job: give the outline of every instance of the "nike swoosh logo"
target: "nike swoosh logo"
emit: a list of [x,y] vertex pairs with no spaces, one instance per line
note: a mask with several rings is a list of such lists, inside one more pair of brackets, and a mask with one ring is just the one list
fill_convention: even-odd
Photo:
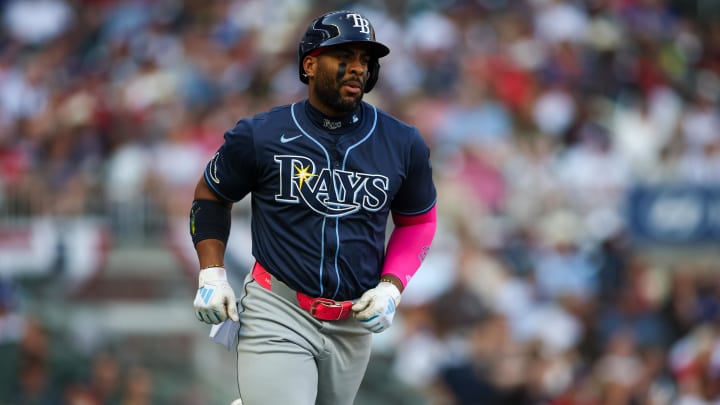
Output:
[[287,143],[292,141],[302,136],[303,135],[298,135],[291,137],[285,137],[287,136],[283,133],[280,138],[281,143]]

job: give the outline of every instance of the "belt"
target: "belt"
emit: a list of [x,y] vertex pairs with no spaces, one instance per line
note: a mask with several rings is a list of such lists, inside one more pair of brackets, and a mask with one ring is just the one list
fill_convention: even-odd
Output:
[[293,290],[285,284],[273,276],[260,264],[256,262],[252,270],[252,275],[259,285],[267,290],[271,291],[292,302],[296,302],[301,308],[305,310],[317,319],[325,321],[334,321],[346,319],[350,316],[353,303],[352,301],[336,301],[331,299],[319,297],[315,298]]

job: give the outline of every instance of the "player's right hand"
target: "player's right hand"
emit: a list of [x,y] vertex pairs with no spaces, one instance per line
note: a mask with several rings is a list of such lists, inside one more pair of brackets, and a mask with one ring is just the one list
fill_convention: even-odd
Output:
[[193,303],[197,319],[208,324],[218,324],[229,318],[235,321],[239,321],[235,294],[227,279],[226,270],[221,267],[212,267],[201,270],[199,274],[199,287]]

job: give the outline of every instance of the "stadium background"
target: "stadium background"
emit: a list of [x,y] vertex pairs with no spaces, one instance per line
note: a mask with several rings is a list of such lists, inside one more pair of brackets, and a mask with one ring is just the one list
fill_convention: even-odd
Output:
[[[228,404],[236,394],[233,354],[207,340],[207,329],[192,317],[196,264],[187,234],[187,214],[195,181],[226,130],[239,118],[304,96],[305,88],[297,78],[296,42],[307,21],[331,8],[356,8],[368,15],[391,54],[382,60],[381,80],[367,100],[419,127],[431,146],[439,194],[439,228],[433,249],[405,295],[396,326],[375,338],[375,351],[357,404],[707,404],[720,402],[720,254],[720,2],[713,0],[431,0],[375,1],[248,0],[204,2],[192,0],[2,0],[0,44],[0,404]],[[249,267],[248,206],[236,205],[228,265],[238,282]]]

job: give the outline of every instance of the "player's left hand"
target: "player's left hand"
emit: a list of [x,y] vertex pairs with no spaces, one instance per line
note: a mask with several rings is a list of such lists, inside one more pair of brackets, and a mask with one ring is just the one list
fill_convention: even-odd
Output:
[[365,292],[357,302],[351,307],[354,313],[354,317],[367,329],[375,333],[379,333],[391,326],[393,321],[397,306],[400,302],[401,293],[395,285],[389,282],[380,282],[376,287]]

